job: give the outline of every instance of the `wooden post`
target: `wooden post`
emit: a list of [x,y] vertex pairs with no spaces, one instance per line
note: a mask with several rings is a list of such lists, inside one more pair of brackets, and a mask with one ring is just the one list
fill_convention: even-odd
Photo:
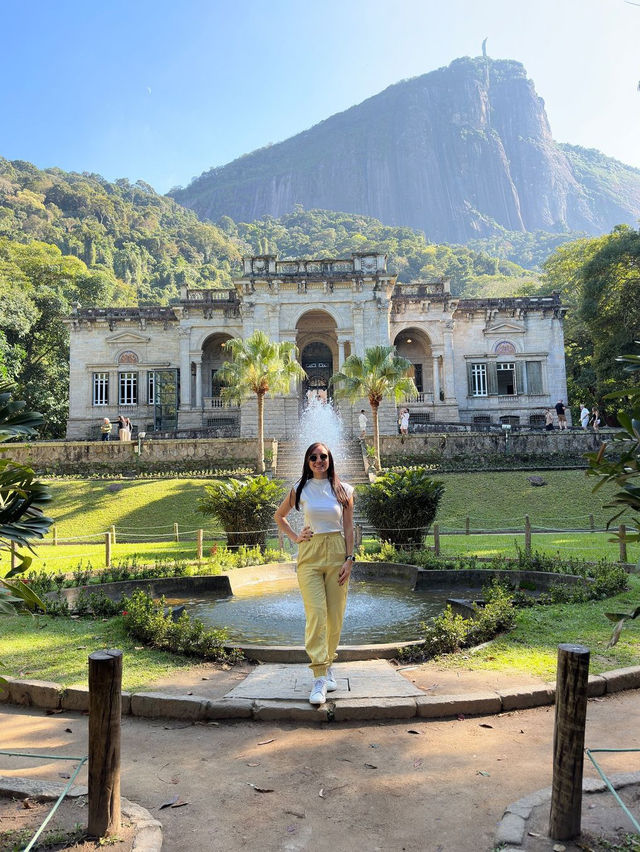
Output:
[[105,535],[105,567],[110,568],[111,566],[111,535],[108,531]]
[[356,523],[354,529],[354,549],[360,547],[362,543],[363,531],[361,523]]
[[595,524],[594,515],[590,513],[589,517],[590,527],[591,532],[595,532]]
[[553,776],[549,833],[551,838],[558,840],[568,840],[580,834],[582,797],[583,759],[585,732],[589,662],[590,650],[582,645],[560,644],[558,648],[556,691],[556,706],[553,751]]
[[174,524],[174,540],[179,543],[179,531],[178,524],[176,521]]
[[529,556],[531,555],[531,530],[530,519],[528,515],[525,515],[525,554]]
[[52,528],[53,538],[53,545],[56,546],[58,545],[58,532],[57,525],[54,524]]
[[433,526],[434,546],[434,551],[436,556],[440,556],[440,535],[439,526],[436,522]]
[[89,676],[88,783],[88,833],[95,837],[107,837],[115,835],[120,831],[121,816],[120,809],[120,766],[122,651],[114,649],[97,651],[89,655]]
[[468,535],[470,534],[470,520],[469,516],[466,517],[465,534]]
[[619,537],[619,560],[622,564],[627,562],[627,554],[626,531],[626,525],[623,524],[618,527]]
[[203,529],[199,529],[197,532],[197,555],[196,557],[198,561],[201,561],[203,557]]
[[114,545],[115,547],[116,541],[116,530],[115,525],[112,525],[110,530],[111,534],[112,545]]
[[11,572],[15,571],[17,567],[17,546],[15,541],[12,541],[10,550],[11,554],[11,562],[10,560],[11,568]]

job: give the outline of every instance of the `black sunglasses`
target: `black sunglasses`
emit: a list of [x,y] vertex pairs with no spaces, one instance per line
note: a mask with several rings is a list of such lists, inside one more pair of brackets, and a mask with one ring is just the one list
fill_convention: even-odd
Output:
[[315,454],[311,454],[308,459],[312,462],[317,462],[318,458],[322,461],[326,461],[328,458],[328,454],[324,453],[320,453],[319,456]]

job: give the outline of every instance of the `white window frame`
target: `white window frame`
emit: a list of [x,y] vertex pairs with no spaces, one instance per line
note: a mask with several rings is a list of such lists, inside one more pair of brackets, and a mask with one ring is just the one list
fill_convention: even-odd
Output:
[[138,404],[138,371],[120,371],[118,375],[118,404],[121,406],[134,406]]
[[92,375],[92,406],[108,406],[109,402],[109,372],[94,372]]
[[472,385],[472,397],[484,397],[488,396],[487,383],[487,365],[484,363],[471,363]]
[[147,371],[147,405],[155,405],[155,371]]

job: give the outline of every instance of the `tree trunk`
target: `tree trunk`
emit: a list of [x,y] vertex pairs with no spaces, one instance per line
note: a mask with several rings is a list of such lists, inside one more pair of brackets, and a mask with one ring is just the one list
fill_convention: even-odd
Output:
[[379,472],[381,468],[380,445],[378,413],[379,404],[375,403],[370,403],[372,412],[373,428],[373,434],[376,468]]
[[258,393],[257,398],[258,428],[258,441],[257,464],[257,473],[265,473],[264,452],[264,394]]

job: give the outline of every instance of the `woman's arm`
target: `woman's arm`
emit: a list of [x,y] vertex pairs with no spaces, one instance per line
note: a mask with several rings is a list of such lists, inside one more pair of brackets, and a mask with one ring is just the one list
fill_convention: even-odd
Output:
[[290,493],[284,499],[276,511],[274,517],[276,524],[281,532],[287,536],[293,543],[299,543],[310,540],[313,534],[311,528],[307,526],[304,527],[299,535],[294,531],[286,519],[287,516],[295,504],[295,490],[291,489]]
[[[346,556],[353,556],[354,540],[354,530],[353,521],[354,507],[352,494],[348,502],[343,508],[343,525],[346,549]],[[353,559],[345,559],[339,573],[338,580],[339,586],[348,581],[353,565]]]

